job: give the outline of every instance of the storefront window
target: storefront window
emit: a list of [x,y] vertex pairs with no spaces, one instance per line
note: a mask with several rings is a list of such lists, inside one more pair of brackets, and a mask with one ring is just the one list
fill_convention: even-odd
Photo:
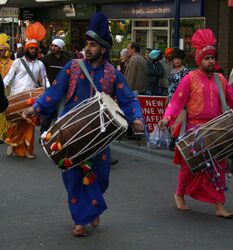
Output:
[[135,42],[139,44],[140,44],[140,48],[141,54],[144,54],[147,47],[147,41],[148,31],[146,30],[136,30],[135,33]]
[[[181,19],[180,24],[180,39],[182,39],[183,48],[186,53],[186,57],[185,61],[188,67],[190,68],[194,68],[195,66],[194,53],[193,49],[191,45],[191,40],[192,36],[196,30],[201,29],[199,28],[204,28],[205,24],[204,19]],[[171,34],[175,34],[174,33],[174,22],[172,19],[171,24]],[[171,42],[173,48],[174,43],[173,39],[173,35],[171,36]]]
[[168,31],[166,30],[153,30],[152,33],[152,38],[153,46],[152,46],[153,48],[160,49],[162,51],[164,51],[168,46],[167,42],[168,38]]
[[152,26],[155,27],[168,27],[168,20],[154,20],[156,21],[152,21]]
[[127,48],[128,43],[132,42],[131,41],[131,21],[129,20],[113,20],[115,21],[110,21],[110,28],[113,38],[113,44],[111,52],[111,62],[115,65],[119,64],[120,55],[120,51],[124,48]]
[[[11,45],[12,50],[14,50],[14,44],[17,42],[18,38],[19,29],[18,28],[18,20],[16,18],[12,19],[13,18],[0,18],[0,33],[6,33],[10,38],[9,44]],[[12,21],[14,21],[14,26],[12,22]]]
[[64,40],[66,45],[66,50],[70,50],[71,44],[70,24],[70,21],[48,21],[50,22],[45,22],[43,23],[46,29],[46,38],[44,44],[44,46],[49,46],[49,45],[54,38],[58,38],[58,37]]
[[149,27],[149,21],[135,21],[135,25],[133,26],[138,27]]

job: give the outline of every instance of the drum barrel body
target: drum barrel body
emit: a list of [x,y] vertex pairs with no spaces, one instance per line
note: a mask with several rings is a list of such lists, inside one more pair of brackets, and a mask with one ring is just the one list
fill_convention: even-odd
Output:
[[5,112],[6,118],[8,121],[12,121],[17,120],[22,118],[20,114],[24,111],[23,110],[29,107],[43,94],[44,90],[45,89],[41,87],[41,88],[32,89],[15,95],[8,97],[9,104],[8,107]]
[[179,139],[176,143],[176,145],[183,158],[186,162],[191,172],[195,174],[206,169],[210,165],[206,163],[214,164],[220,161],[225,159],[233,153],[233,114],[232,109],[202,125],[195,130],[189,131]]
[[[52,137],[48,142],[43,142],[44,149],[48,155],[54,162],[58,166],[61,159],[68,158],[72,160],[74,166],[76,166],[82,162],[94,156],[108,146],[111,142],[117,138],[126,131],[126,128],[120,126],[111,116],[107,109],[104,111],[103,116],[104,125],[106,130],[103,132],[101,132],[100,106],[97,100],[90,105],[88,103],[82,107],[78,107],[71,112],[66,115],[55,123],[53,127],[51,127],[46,133],[51,133]],[[62,144],[62,149],[54,153],[51,148],[54,143],[58,142],[58,141]]]

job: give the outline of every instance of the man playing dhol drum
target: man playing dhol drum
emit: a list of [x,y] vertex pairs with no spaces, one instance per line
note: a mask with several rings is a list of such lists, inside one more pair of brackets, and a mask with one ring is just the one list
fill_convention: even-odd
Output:
[[[46,31],[42,24],[38,22],[28,25],[25,32],[28,40],[25,45],[25,56],[21,58],[16,59],[13,63],[10,70],[3,80],[6,88],[11,82],[10,91],[10,96],[12,96],[40,86],[41,87],[50,85],[47,77],[45,67],[43,63],[37,59],[39,50],[39,42],[46,36]],[[35,159],[34,150],[34,124],[23,119],[20,120],[9,123],[7,134],[8,136],[5,141],[10,145],[7,149],[7,154],[10,155],[15,154],[20,157],[26,157],[29,159]]]
[[[214,35],[210,29],[201,29],[196,31],[192,38],[192,44],[196,49],[196,54],[195,58],[198,69],[190,72],[180,82],[166,110],[163,119],[158,123],[161,129],[168,125],[172,125],[183,108],[186,107],[187,112],[186,123],[186,131],[198,125],[203,124],[212,119],[218,116],[223,112],[217,85],[214,77],[215,59],[216,51],[214,47],[216,40]],[[178,184],[175,196],[176,205],[178,209],[185,211],[190,209],[185,202],[184,196],[188,195],[195,199],[213,204],[216,206],[216,216],[227,218],[231,218],[233,214],[227,211],[224,207],[225,199],[224,188],[220,189],[214,185],[208,177],[205,171],[194,175],[190,171],[185,161],[175,154],[174,158],[174,162],[180,161],[181,167],[178,176]],[[224,77],[218,73],[228,106],[232,108],[233,106],[233,90]],[[225,177],[224,168],[226,168],[226,161],[222,161],[218,171],[220,175],[219,179],[225,187]]]
[[[91,20],[86,36],[85,57],[84,63],[94,82],[97,88],[100,92],[104,92],[117,99],[119,105],[131,123],[135,131],[143,131],[144,127],[141,120],[142,116],[140,106],[135,96],[130,89],[121,73],[106,61],[109,59],[109,51],[112,45],[112,38],[109,30],[107,17],[101,13],[97,13]],[[110,164],[111,160],[109,147],[107,148],[90,160],[92,164],[91,170],[97,178],[93,180],[89,185],[83,182],[84,170],[80,167],[75,167],[65,172],[62,172],[63,181],[68,193],[68,202],[72,218],[75,225],[72,234],[78,237],[87,235],[87,230],[86,225],[90,224],[94,227],[99,226],[99,217],[107,207],[102,194],[108,189],[109,180]],[[29,117],[35,113],[51,113],[56,105],[62,98],[65,94],[66,98],[65,106],[62,115],[66,114],[68,111],[83,101],[93,96],[95,93],[94,89],[80,68],[76,60],[72,60],[66,64],[52,84],[52,87],[48,89],[42,97],[38,99],[33,108],[29,108],[24,114]]]

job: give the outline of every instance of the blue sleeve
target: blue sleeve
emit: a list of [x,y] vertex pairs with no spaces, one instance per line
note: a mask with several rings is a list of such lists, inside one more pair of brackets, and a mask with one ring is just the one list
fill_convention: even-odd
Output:
[[132,91],[126,81],[122,74],[118,71],[116,69],[116,78],[114,86],[114,91],[119,107],[122,109],[131,124],[135,119],[142,119],[142,114],[140,105],[138,100],[136,96]]
[[54,111],[62,97],[67,94],[69,84],[70,74],[70,69],[72,61],[69,61],[63,68],[59,73],[56,78],[52,84],[52,86],[48,88],[45,92],[36,102],[33,106],[35,111],[38,113],[46,114],[50,114]]

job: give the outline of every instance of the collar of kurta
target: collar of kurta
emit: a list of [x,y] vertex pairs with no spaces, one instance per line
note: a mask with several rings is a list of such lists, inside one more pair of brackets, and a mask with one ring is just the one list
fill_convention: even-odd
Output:
[[[113,95],[113,87],[116,77],[116,71],[114,67],[114,66],[107,62],[104,62],[104,68],[102,69],[100,68],[99,70],[103,70],[103,77],[98,79],[102,87],[102,91],[111,96]],[[70,76],[69,85],[67,94],[66,99],[66,103],[71,100],[71,99],[74,95],[78,81],[87,80],[79,65],[76,60],[73,60],[71,64],[70,73],[69,71]],[[94,91],[91,86],[90,91],[90,97],[94,96]],[[87,60],[83,60],[86,66],[90,65],[90,64]],[[93,77],[93,71],[89,72],[92,77]]]

